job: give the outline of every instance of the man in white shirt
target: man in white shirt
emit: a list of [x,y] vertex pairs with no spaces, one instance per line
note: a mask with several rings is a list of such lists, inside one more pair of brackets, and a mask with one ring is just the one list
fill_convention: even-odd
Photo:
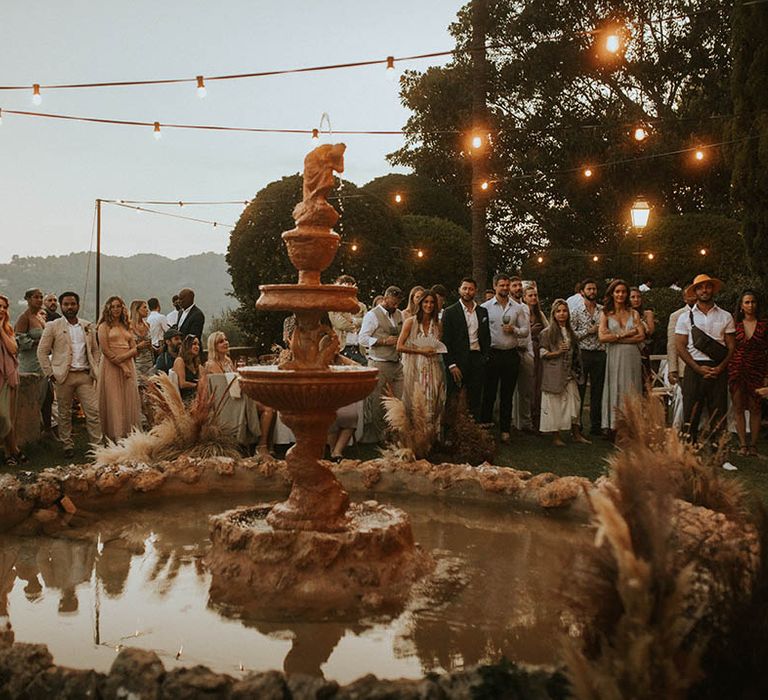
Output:
[[155,297],[148,299],[147,303],[150,312],[147,318],[147,322],[149,326],[151,343],[156,355],[160,353],[163,349],[165,331],[167,331],[170,326],[166,317],[160,313],[161,308],[159,300]]
[[80,297],[75,292],[67,291],[60,294],[59,303],[63,317],[47,323],[37,350],[38,359],[44,374],[53,381],[58,405],[59,436],[64,448],[64,456],[70,458],[74,456],[74,442],[72,438],[72,397],[77,396],[85,414],[88,434],[92,447],[102,442],[96,383],[100,354],[96,337],[96,328],[89,322],[78,319]]
[[396,346],[403,323],[402,314],[398,307],[403,297],[402,290],[394,285],[386,289],[381,304],[373,308],[365,314],[358,338],[360,346],[368,349],[368,366],[379,369],[377,388],[367,397],[364,412],[366,419],[364,441],[383,442],[387,429],[381,398],[387,384],[396,398],[402,398],[403,388],[403,372]]
[[173,309],[166,317],[169,327],[176,326],[178,327],[177,324],[181,308],[179,300],[179,295],[175,294],[172,298],[172,303]]
[[[722,287],[722,281],[701,273],[685,291],[686,298],[695,298],[696,302],[688,313],[682,313],[678,318],[675,330],[677,355],[687,366],[682,382],[684,420],[692,442],[696,442],[698,438],[699,421],[703,408],[707,407],[713,433],[724,426],[728,407],[727,366],[735,347],[735,325],[732,315],[715,304],[713,299]],[[718,357],[712,349],[709,354],[694,345],[693,324],[723,348],[714,348],[724,357]]]
[[[490,331],[490,351],[485,370],[481,419],[484,424],[492,423],[493,410],[500,384],[499,409],[500,440],[508,443],[510,439],[512,409],[512,399],[518,378],[520,363],[520,347],[525,348],[525,343],[520,342],[529,335],[529,327],[524,305],[511,298],[510,291],[512,281],[508,274],[500,273],[493,277],[494,297],[481,304],[488,312]],[[522,290],[522,281],[515,277],[515,281]]]
[[574,294],[568,297],[566,300],[571,316],[583,305],[583,295],[582,295],[584,283],[580,280],[575,286]]

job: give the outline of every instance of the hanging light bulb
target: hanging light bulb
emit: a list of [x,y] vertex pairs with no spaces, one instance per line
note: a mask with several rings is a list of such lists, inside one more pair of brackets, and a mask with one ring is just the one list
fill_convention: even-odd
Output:
[[203,75],[196,76],[197,84],[197,90],[196,88],[197,96],[202,99],[207,95],[207,90],[205,84]]
[[213,227],[216,228],[218,224],[218,223],[214,221],[213,223]]
[[655,260],[654,259],[654,253],[648,253],[647,257],[649,261]]
[[614,54],[618,52],[621,46],[620,38],[617,33],[611,32],[606,36],[605,43],[605,49],[610,53]]
[[583,172],[584,177],[587,178],[591,178],[593,174],[593,172],[591,168],[590,167],[586,167]]
[[161,124],[157,121],[154,122],[153,132],[154,138],[159,141],[162,137],[162,135],[160,125]]
[[395,60],[393,56],[388,56],[386,60],[387,61],[386,70],[386,76],[389,81],[392,82],[396,79],[396,74],[394,62]]
[[703,161],[703,160],[705,156],[704,151],[700,148],[699,148],[695,151],[694,156],[694,158],[698,161]]
[[481,189],[485,191],[486,191],[489,189],[489,185],[488,181],[483,181],[480,186]]
[[595,254],[592,258],[593,262],[597,262],[599,261],[599,257],[596,255]]
[[40,84],[33,84],[33,91],[32,102],[36,105],[40,105],[42,101],[42,97],[40,93]]
[[421,259],[422,258],[424,257],[424,254],[423,250],[419,249],[418,249],[416,253],[417,257]]
[[479,135],[474,135],[472,138],[472,147],[476,149],[477,149],[481,148],[483,144],[482,137]]
[[705,248],[703,248],[699,250],[700,254],[700,255],[705,256],[707,255],[707,249]]
[[319,131],[316,127],[312,129],[312,134],[311,139],[314,141],[319,141]]
[[354,242],[351,246],[351,251],[353,252],[357,252],[358,248],[358,245],[355,243]]
[[539,264],[543,263],[544,259],[543,256],[539,256],[537,257],[537,261]]
[[399,204],[403,202],[402,201],[403,199],[401,193],[397,193],[394,195],[394,199],[395,203]]
[[634,139],[639,142],[644,141],[648,136],[648,132],[644,126],[638,126],[633,133]]

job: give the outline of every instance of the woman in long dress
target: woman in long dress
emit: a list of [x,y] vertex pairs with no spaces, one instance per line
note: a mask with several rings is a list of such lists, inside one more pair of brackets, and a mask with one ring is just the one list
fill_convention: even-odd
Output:
[[579,423],[580,397],[577,384],[581,379],[581,363],[578,342],[570,324],[570,312],[567,302],[563,299],[558,299],[553,303],[548,328],[540,334],[540,355],[542,359],[542,385],[540,427],[541,433],[554,433],[554,445],[560,447],[565,445],[560,435],[560,431],[571,431],[574,442],[587,444],[591,442],[581,434]]
[[418,303],[418,309],[414,315],[405,320],[397,344],[397,349],[403,356],[403,374],[404,380],[403,401],[407,410],[413,409],[415,392],[422,392],[425,402],[427,424],[432,427],[436,436],[440,428],[446,395],[444,365],[437,350],[441,337],[441,327],[437,318],[438,308],[437,297],[431,292],[425,292]]
[[19,384],[18,357],[18,349],[13,328],[10,322],[9,315],[10,300],[4,295],[0,295],[0,436],[5,452],[5,464],[12,467],[24,464],[28,461],[18,447],[16,440],[16,433],[15,426],[17,393]]
[[132,300],[130,307],[130,325],[136,343],[137,351],[135,362],[139,382],[153,374],[155,360],[150,337],[150,329],[146,319],[149,314],[149,308],[147,302],[143,300]]
[[624,280],[616,279],[609,286],[606,293],[598,334],[599,341],[606,346],[606,367],[603,391],[602,414],[602,426],[613,437],[615,432],[618,413],[623,407],[625,399],[629,396],[642,393],[642,371],[640,345],[645,338],[641,316],[629,305],[629,286]]
[[136,343],[131,329],[125,304],[119,296],[112,296],[106,301],[98,327],[98,340],[102,355],[97,386],[101,424],[104,436],[112,441],[116,441],[130,434],[133,428],[141,426],[140,400],[134,359],[137,354]]
[[[728,380],[737,432],[740,445],[739,453],[743,456],[758,456],[757,445],[760,430],[761,416],[761,406],[760,397],[757,391],[765,385],[768,374],[768,323],[762,313],[757,293],[749,288],[741,294],[734,316],[736,331],[736,347],[728,365]],[[746,419],[745,411],[750,413],[750,432],[751,444],[747,446]]]

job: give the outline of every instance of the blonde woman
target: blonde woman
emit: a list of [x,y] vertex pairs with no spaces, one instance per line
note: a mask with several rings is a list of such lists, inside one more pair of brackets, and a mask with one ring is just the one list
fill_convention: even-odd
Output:
[[235,371],[235,365],[229,355],[229,343],[225,334],[221,331],[216,331],[211,333],[207,340],[207,361],[204,367],[205,373],[218,374],[222,374]]
[[[208,358],[204,368],[205,374],[226,374],[235,371],[235,365],[229,354],[229,343],[225,334],[220,331],[214,331],[208,338],[207,344],[208,352]],[[258,444],[256,449],[258,454],[262,456],[268,456],[270,452],[269,440],[275,418],[275,413],[273,409],[255,401],[259,419],[260,435]]]
[[133,300],[130,305],[130,326],[133,333],[137,349],[137,354],[135,360],[136,369],[140,380],[149,376],[153,373],[154,365],[154,355],[152,348],[150,334],[150,330],[147,320],[149,314],[149,310],[147,302],[143,300]]
[[409,294],[407,306],[403,313],[403,319],[404,321],[409,318],[416,315],[419,309],[419,303],[425,292],[424,287],[417,285],[412,288]]
[[111,296],[106,301],[98,326],[97,332],[99,344],[103,357],[100,366],[97,388],[102,434],[113,442],[130,434],[133,428],[141,426],[140,401],[134,360],[138,352],[125,304],[119,296]]
[[25,455],[20,451],[16,442],[15,422],[16,416],[16,402],[19,379],[18,347],[16,341],[14,332],[9,319],[9,298],[4,295],[0,295],[0,436],[5,452],[5,464],[12,467],[24,464],[28,461]]

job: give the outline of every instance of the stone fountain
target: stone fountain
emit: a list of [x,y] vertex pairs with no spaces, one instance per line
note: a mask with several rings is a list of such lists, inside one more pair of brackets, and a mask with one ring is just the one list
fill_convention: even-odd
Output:
[[241,389],[252,398],[279,411],[285,424],[293,431],[296,441],[285,457],[292,485],[287,501],[239,508],[211,518],[212,549],[208,561],[212,575],[211,599],[239,605],[256,604],[261,610],[322,613],[358,605],[379,608],[401,602],[412,582],[431,569],[431,559],[414,543],[409,518],[403,511],[371,501],[350,505],[349,497],[323,457],[328,429],[335,419],[337,409],[365,398],[376,386],[378,369],[333,364],[339,350],[337,336],[322,320],[328,311],[353,312],[358,309],[355,287],[321,284],[321,273],[333,262],[341,237],[332,230],[340,215],[326,200],[335,183],[333,172],[343,173],[345,144],[321,145],[306,156],[304,165],[303,199],[293,211],[296,228],[282,234],[290,260],[299,273],[297,284],[261,285],[257,308],[264,311],[293,311],[297,325],[290,341],[291,359],[279,365],[245,367],[240,370]]

